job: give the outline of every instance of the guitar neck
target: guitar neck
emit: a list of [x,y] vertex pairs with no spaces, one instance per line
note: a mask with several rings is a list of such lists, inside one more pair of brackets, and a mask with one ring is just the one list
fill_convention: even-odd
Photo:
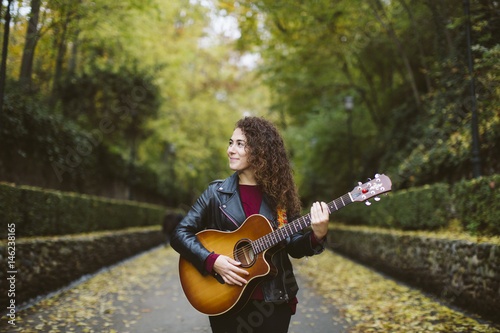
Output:
[[[311,217],[309,213],[278,229],[252,242],[252,247],[255,254],[260,253],[276,245],[287,238],[311,225]],[[327,204],[330,214],[344,207],[353,202],[351,195],[347,193]]]

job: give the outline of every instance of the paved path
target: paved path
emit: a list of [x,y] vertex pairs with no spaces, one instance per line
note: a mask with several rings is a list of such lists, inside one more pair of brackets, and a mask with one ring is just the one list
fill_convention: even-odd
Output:
[[[0,320],[0,332],[57,332],[139,333],[167,332],[172,333],[211,332],[207,317],[194,310],[185,299],[178,280],[178,255],[169,247],[159,247],[116,266],[102,271],[86,281],[17,313],[16,326],[9,326],[5,317]],[[298,313],[292,317],[288,333],[391,332],[472,332],[499,333],[500,329],[496,326],[456,310],[451,309],[419,292],[329,251],[308,260],[293,260],[300,286]],[[248,330],[240,333],[253,333]]]
[[[169,247],[161,247],[104,271],[75,287],[17,313],[17,323],[15,327],[7,324],[4,317],[0,323],[0,332],[121,332],[139,332],[143,333],[156,332],[182,333],[193,332],[211,332],[207,317],[193,309],[184,296],[178,279],[177,268],[178,255]],[[299,275],[299,304],[297,314],[292,316],[289,333],[310,332],[346,332],[346,327],[338,315],[337,309],[325,302],[323,298],[308,287],[306,282]]]

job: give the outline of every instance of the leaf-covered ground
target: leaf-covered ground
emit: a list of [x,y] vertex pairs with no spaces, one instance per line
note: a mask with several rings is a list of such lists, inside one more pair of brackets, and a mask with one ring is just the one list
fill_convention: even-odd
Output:
[[[22,311],[18,312],[17,323],[15,327],[5,325],[6,321],[2,318],[0,332],[96,332],[100,333],[155,332],[182,333],[195,331],[208,332],[208,319],[195,311],[186,311],[189,306],[183,295],[178,279],[177,269],[178,255],[169,247],[160,247],[99,273],[73,288],[58,294]],[[185,330],[186,324],[191,329]]]
[[[15,327],[9,326],[5,317],[0,320],[0,332],[89,332],[118,333],[136,332],[140,333],[161,332],[177,333],[196,332],[211,332],[207,316],[199,313],[190,306],[181,289],[178,277],[178,254],[169,247],[160,247],[136,257],[121,264],[103,271],[75,287],[44,300],[29,308],[18,312]],[[292,319],[290,326],[290,333],[317,332],[345,332],[348,325],[334,306],[324,302],[324,298],[310,289],[301,287],[297,313]]]
[[[139,332],[143,333],[156,332],[182,333],[189,332],[211,332],[207,317],[194,311],[186,301],[179,284],[177,270],[178,255],[169,247],[161,247],[102,272],[71,289],[58,294],[17,313],[16,326],[8,325],[5,316],[0,323],[0,332],[98,332],[115,333]],[[326,250],[322,255],[294,262],[301,286],[298,313],[291,318],[290,333],[317,332],[500,332],[491,325],[479,322],[461,313],[450,309],[432,300],[415,290],[396,283],[366,268]]]
[[453,310],[426,296],[421,292],[386,278],[375,272],[329,251],[325,251],[324,253],[304,261],[295,262],[295,268],[298,273],[307,278],[307,282],[342,311],[346,321],[353,324],[348,332],[500,332],[499,328],[483,321],[479,321],[458,311]]

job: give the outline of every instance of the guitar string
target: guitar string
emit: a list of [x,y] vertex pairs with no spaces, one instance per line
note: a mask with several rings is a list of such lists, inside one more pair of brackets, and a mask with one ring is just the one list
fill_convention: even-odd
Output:
[[[293,234],[292,226],[297,226],[298,224],[298,229],[301,230],[305,227],[302,227],[300,223],[306,221],[306,228],[308,223],[306,219],[309,215],[308,213],[307,215],[299,218],[281,228],[277,229],[272,232],[261,237],[241,247],[229,254],[221,254],[232,258],[235,253],[237,259],[255,248],[251,244],[257,244],[256,246],[262,247],[261,244],[266,248],[261,251],[254,251],[256,255],[257,255],[272,247],[276,245],[281,241],[285,239],[286,237],[277,241],[280,238],[285,236],[277,234],[281,233],[286,232],[287,237]],[[271,235],[279,235],[274,237]],[[273,245],[268,246],[269,243]]]
[[[294,233],[292,227],[299,231],[310,225],[311,219],[310,213],[297,219],[281,228],[277,229],[272,232],[252,241],[249,243],[228,254],[221,254],[230,257],[234,259],[241,258],[251,250],[254,250],[254,257],[255,256],[276,245],[281,241],[283,241],[286,237],[277,241],[275,240],[280,238],[279,232],[285,232],[286,236],[289,237]],[[330,213],[336,211],[350,203],[351,201],[347,194],[340,197],[327,204],[330,209]],[[256,247],[262,248],[263,245],[264,250],[255,251]],[[300,224],[303,222],[307,223],[304,227]],[[252,244],[257,244],[254,248]],[[273,237],[273,235],[278,235],[277,237]],[[309,221],[306,221],[308,217]]]
[[[231,253],[225,255],[230,257],[235,254],[235,258],[239,258],[250,251],[250,250],[254,250],[254,255],[257,255],[263,252],[269,248],[277,244],[283,240],[275,241],[281,237],[279,236],[275,237],[271,235],[276,235],[280,232],[282,233],[285,231],[281,228],[276,230],[259,238],[239,248]],[[262,247],[262,244],[265,248],[265,250],[259,251],[255,248],[260,247],[258,248]],[[301,218],[300,218],[291,223],[299,224]],[[257,245],[255,247],[251,244]],[[286,228],[291,229],[291,227]],[[293,230],[288,230],[291,232]],[[267,244],[272,244],[270,246]]]
[[[229,257],[233,257],[236,261],[236,258],[240,258],[250,251],[250,250],[254,250],[254,256],[257,255],[274,246],[288,237],[297,232],[305,228],[310,225],[311,219],[310,213],[304,216],[297,219],[281,228],[276,229],[272,232],[261,237],[241,247],[229,254],[224,254]],[[263,248],[265,249],[256,251],[256,247]],[[302,222],[305,222],[305,226],[302,226]],[[252,244],[256,245],[255,248]],[[295,232],[292,230],[295,229]]]
[[[308,214],[297,219],[281,228],[277,229],[272,232],[261,237],[239,248],[231,253],[225,254],[221,254],[236,259],[243,256],[251,250],[253,250],[255,256],[276,245],[285,239],[283,232],[288,237],[310,225],[311,225],[311,216],[309,212]],[[348,192],[347,193],[327,204],[330,214],[340,209],[353,202]],[[307,223],[304,227],[300,224],[303,222]],[[281,237],[278,233],[282,233]],[[273,235],[277,235],[277,237],[273,237]],[[295,228],[295,233],[292,229]],[[279,238],[284,237],[283,240]],[[256,244],[254,248],[253,244]],[[263,248],[263,250],[259,249]]]

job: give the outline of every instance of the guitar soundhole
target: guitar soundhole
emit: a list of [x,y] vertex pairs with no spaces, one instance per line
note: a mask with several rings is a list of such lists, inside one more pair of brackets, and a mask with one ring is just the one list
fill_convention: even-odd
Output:
[[249,240],[245,239],[241,239],[243,240],[238,241],[234,249],[234,256],[235,260],[241,262],[241,267],[246,268],[251,266],[255,263],[256,259],[256,258]]

